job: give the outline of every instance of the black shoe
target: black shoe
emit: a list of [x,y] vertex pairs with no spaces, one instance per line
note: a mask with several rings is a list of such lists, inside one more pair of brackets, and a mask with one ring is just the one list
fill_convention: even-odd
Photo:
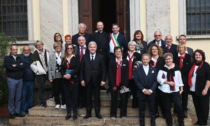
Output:
[[83,119],[87,119],[91,117],[92,116],[87,115],[83,117]]
[[15,119],[15,114],[10,114],[10,118],[13,119]]
[[156,118],[160,117],[158,112],[157,114],[156,112],[155,117]]
[[25,114],[21,114],[15,113],[15,116],[18,117],[25,117]]
[[73,120],[76,120],[77,118],[77,116],[75,114],[73,117]]
[[96,117],[99,119],[102,119],[102,117],[99,113]]
[[187,113],[185,110],[184,114],[184,118],[188,118]]
[[69,114],[67,114],[65,118],[67,120],[71,118],[71,115]]

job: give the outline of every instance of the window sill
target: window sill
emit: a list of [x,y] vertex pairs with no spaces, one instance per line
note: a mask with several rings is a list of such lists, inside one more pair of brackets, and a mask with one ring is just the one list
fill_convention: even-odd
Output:
[[210,35],[187,35],[187,40],[201,40],[210,39]]
[[34,45],[35,41],[16,41],[16,44],[19,45]]

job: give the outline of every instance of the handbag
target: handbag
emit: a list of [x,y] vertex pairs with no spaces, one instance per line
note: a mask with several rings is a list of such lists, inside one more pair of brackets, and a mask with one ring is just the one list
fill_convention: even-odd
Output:
[[43,68],[40,62],[41,61],[34,61],[30,66],[33,72],[37,75],[41,75],[46,74],[46,72]]

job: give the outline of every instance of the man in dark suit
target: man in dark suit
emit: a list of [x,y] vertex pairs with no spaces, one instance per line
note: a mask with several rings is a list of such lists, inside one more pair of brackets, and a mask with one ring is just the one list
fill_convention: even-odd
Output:
[[106,60],[108,56],[108,50],[109,46],[108,39],[108,35],[107,33],[103,31],[104,27],[104,25],[102,21],[98,21],[96,26],[97,28],[96,32],[93,33],[90,38],[91,41],[95,41],[97,45],[97,53],[101,54],[103,55]]
[[[80,61],[81,62],[84,55],[88,53],[89,53],[88,49],[86,45],[86,40],[84,36],[80,36],[79,38],[78,36],[78,45],[76,49],[76,55],[79,57]],[[82,108],[85,107],[85,89],[80,83],[79,90],[79,94],[78,92],[79,97],[78,104],[78,108]]]
[[165,41],[162,40],[162,35],[161,31],[155,31],[154,36],[155,39],[148,44],[148,49],[151,45],[155,44],[159,45],[163,50],[165,47]]
[[81,85],[85,87],[86,99],[86,116],[83,118],[86,119],[90,117],[91,117],[92,99],[92,91],[94,95],[94,104],[96,116],[97,118],[102,119],[101,115],[100,114],[100,86],[104,86],[105,84],[106,75],[105,74],[105,67],[103,59],[104,59],[102,55],[97,53],[96,52],[97,48],[97,44],[93,41],[92,41],[88,44],[88,48],[90,53],[85,54],[82,59],[81,68],[80,73]]
[[143,65],[136,69],[135,70],[134,77],[135,83],[137,87],[138,91],[137,97],[139,98],[139,110],[140,122],[140,126],[145,126],[145,102],[148,101],[150,112],[151,122],[151,126],[155,126],[156,125],[155,120],[155,99],[156,91],[155,93],[157,86],[156,75],[157,73],[155,68],[150,66],[149,67],[150,58],[151,58],[149,54],[143,54],[142,59]]
[[[185,44],[186,46],[187,38],[186,40],[186,35],[183,35],[183,34],[179,36],[179,40],[178,40],[180,44]],[[189,47],[187,47],[186,53],[190,54],[191,56],[192,58],[193,56],[193,49]]]
[[165,38],[165,41],[166,45],[163,51],[164,51],[164,55],[166,53],[172,53],[173,55],[177,55],[177,45],[176,45],[172,43],[173,41],[173,39],[171,35],[167,35]]
[[114,58],[114,49],[115,47],[119,47],[123,48],[123,53],[126,53],[128,49],[128,42],[126,40],[125,36],[119,32],[120,28],[118,24],[114,24],[113,23],[112,28],[113,33],[111,33],[108,35],[109,45],[109,58]]
[[82,23],[80,23],[79,26],[79,33],[78,33],[74,35],[73,35],[72,39],[72,43],[77,46],[78,46],[78,37],[83,36],[84,36],[86,40],[86,44],[87,46],[90,40],[90,34],[86,33],[86,28],[87,28],[86,24]]
[[[110,115],[111,119],[115,119],[117,116],[117,99],[119,91],[119,90],[124,89],[126,89],[128,85],[128,62],[127,60],[122,58],[122,51],[121,47],[115,47],[114,49],[115,57],[117,58],[111,59],[110,58],[109,65],[109,79],[111,91],[111,104]],[[127,115],[127,93],[124,93],[120,94],[120,118],[128,116]]]

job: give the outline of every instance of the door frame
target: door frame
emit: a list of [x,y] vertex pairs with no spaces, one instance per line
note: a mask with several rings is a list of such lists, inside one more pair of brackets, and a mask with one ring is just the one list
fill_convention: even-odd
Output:
[[[140,13],[140,0],[129,0],[129,4],[130,8],[129,7],[130,11],[129,9],[130,15],[130,37],[131,41],[133,39],[133,35],[134,33],[137,29],[141,29],[141,22],[140,18],[141,20]],[[69,20],[70,34],[73,34],[71,35],[78,33],[78,24],[80,23],[79,20],[79,5],[78,0],[71,0],[68,2],[69,6],[69,12],[68,10]],[[73,17],[75,18],[72,18]]]

